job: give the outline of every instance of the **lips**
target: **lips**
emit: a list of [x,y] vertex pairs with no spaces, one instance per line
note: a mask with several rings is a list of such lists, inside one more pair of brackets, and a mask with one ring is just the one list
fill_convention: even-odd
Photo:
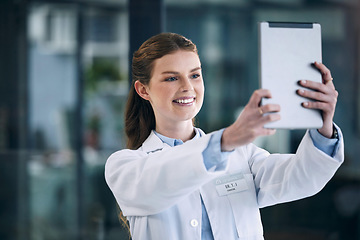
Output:
[[187,97],[185,98],[181,98],[173,100],[173,102],[180,104],[184,104],[188,105],[193,103],[195,101],[195,97]]

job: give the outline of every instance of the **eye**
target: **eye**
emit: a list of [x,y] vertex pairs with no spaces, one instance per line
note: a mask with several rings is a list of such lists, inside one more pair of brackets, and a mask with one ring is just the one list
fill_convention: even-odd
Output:
[[198,74],[195,74],[191,75],[191,79],[196,79],[200,77],[200,74],[196,73]]
[[170,77],[169,77],[164,80],[166,81],[170,81],[168,82],[175,81],[178,79],[178,78],[174,76]]

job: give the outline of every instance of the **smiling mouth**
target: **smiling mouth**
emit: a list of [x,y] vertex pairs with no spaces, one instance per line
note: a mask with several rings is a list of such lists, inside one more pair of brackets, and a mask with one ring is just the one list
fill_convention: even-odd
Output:
[[190,104],[194,102],[195,100],[195,98],[187,98],[185,99],[177,99],[172,101],[179,104]]

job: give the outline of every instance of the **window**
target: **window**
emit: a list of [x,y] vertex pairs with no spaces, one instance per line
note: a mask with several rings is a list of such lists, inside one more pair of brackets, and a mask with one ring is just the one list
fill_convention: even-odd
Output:
[[31,146],[30,158],[28,162],[30,239],[76,239],[80,236],[84,239],[118,239],[125,233],[118,221],[116,202],[105,182],[103,173],[105,161],[110,154],[122,147],[123,109],[128,90],[128,23],[125,2],[108,5],[92,7],[92,5],[43,3],[30,5],[28,17],[29,61],[29,134]]

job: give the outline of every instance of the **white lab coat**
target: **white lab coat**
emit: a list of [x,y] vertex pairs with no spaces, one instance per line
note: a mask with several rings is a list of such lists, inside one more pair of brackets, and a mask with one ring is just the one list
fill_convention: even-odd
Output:
[[[299,146],[296,154],[272,154],[251,144],[238,148],[230,154],[226,168],[220,171],[207,171],[204,165],[202,153],[207,146],[212,134],[202,134],[201,138],[190,140],[179,146],[171,147],[164,143],[152,132],[148,138],[138,150],[123,150],[116,152],[110,156],[106,164],[105,173],[106,180],[124,214],[129,220],[133,240],[201,240],[201,221],[202,215],[201,196],[205,204],[215,240],[259,240],[263,239],[263,232],[259,208],[276,204],[295,200],[313,195],[320,191],[331,178],[343,161],[344,157],[343,142],[341,141],[339,149],[333,158],[322,152],[314,146],[308,131]],[[232,175],[241,176],[242,189],[237,192],[220,196],[216,185],[224,176]]]

